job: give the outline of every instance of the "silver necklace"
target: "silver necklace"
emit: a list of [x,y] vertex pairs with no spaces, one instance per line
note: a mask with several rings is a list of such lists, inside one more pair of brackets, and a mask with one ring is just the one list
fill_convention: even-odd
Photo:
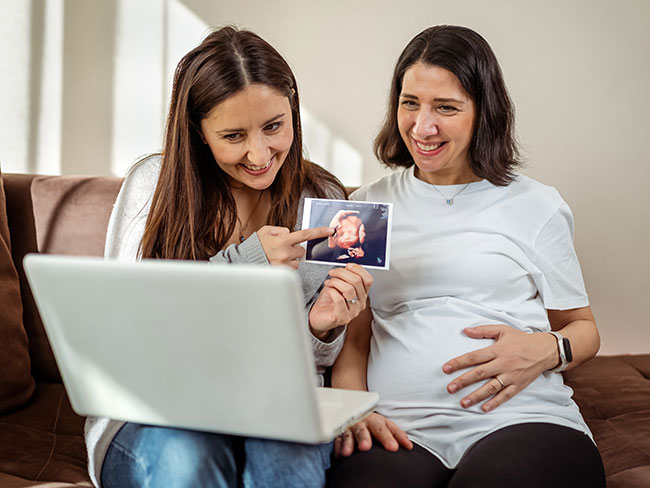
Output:
[[239,242],[244,242],[245,238],[245,233],[248,226],[253,215],[257,209],[261,201],[264,191],[261,191],[257,202],[248,217],[245,223],[243,224],[237,213],[236,218],[240,228],[239,237]]
[[468,183],[455,194],[451,197],[450,198],[443,194],[436,186],[437,185],[432,185],[435,190],[441,195],[445,198],[445,203],[450,206],[453,205],[454,201],[455,198],[469,186],[471,182],[469,183]]

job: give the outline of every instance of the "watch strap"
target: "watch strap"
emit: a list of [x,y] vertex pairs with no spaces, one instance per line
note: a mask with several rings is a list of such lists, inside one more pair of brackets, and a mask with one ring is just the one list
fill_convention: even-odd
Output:
[[560,372],[565,370],[573,360],[573,356],[569,339],[557,332],[553,331],[548,331],[556,338],[560,362],[555,368],[548,370],[551,372]]

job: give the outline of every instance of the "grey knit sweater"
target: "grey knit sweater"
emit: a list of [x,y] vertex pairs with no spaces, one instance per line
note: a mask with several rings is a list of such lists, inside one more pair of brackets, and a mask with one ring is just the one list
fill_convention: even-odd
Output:
[[[106,259],[138,260],[138,251],[159,173],[161,160],[159,155],[153,155],[139,162],[127,175],[118,196],[111,215],[108,227],[105,250]],[[88,417],[85,426],[85,439],[88,452],[90,476],[95,486],[101,486],[101,472],[103,461],[112,440],[124,422],[103,418]],[[231,245],[210,259],[214,263],[249,263],[269,266],[268,261],[256,233],[239,245]],[[333,330],[325,343],[312,336],[311,340],[317,372],[317,384],[322,386],[324,369],[333,364],[341,349],[345,334],[345,327],[340,327]],[[301,275],[306,310],[314,303],[330,268],[326,266],[302,263],[297,271]],[[302,213],[303,200],[301,200],[298,216]],[[332,195],[331,198],[342,198],[342,195]]]

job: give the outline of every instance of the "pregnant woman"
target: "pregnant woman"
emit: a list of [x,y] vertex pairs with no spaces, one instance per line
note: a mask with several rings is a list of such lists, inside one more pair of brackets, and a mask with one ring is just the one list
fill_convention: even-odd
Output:
[[329,486],[490,487],[605,487],[602,461],[586,425],[560,372],[590,359],[599,349],[599,335],[589,304],[573,242],[573,216],[557,190],[515,172],[519,164],[515,142],[513,110],[498,62],[487,42],[473,30],[454,26],[435,26],[420,33],[404,49],[394,71],[386,120],[374,144],[379,161],[399,170],[352,194],[351,199],[394,203],[390,271],[377,271],[369,297],[371,306],[348,326],[348,338],[333,372],[333,386],[376,391],[382,396],[376,412],[337,439],[336,451],[342,456],[329,472]]

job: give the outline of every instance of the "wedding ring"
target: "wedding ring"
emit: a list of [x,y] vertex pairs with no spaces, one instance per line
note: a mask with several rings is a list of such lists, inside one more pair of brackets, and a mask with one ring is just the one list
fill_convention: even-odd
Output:
[[346,299],[346,302],[349,304],[354,304],[358,302],[359,301],[358,297],[355,297],[351,299]]
[[496,376],[493,378],[496,379],[501,385],[501,389],[505,388],[505,384]]

